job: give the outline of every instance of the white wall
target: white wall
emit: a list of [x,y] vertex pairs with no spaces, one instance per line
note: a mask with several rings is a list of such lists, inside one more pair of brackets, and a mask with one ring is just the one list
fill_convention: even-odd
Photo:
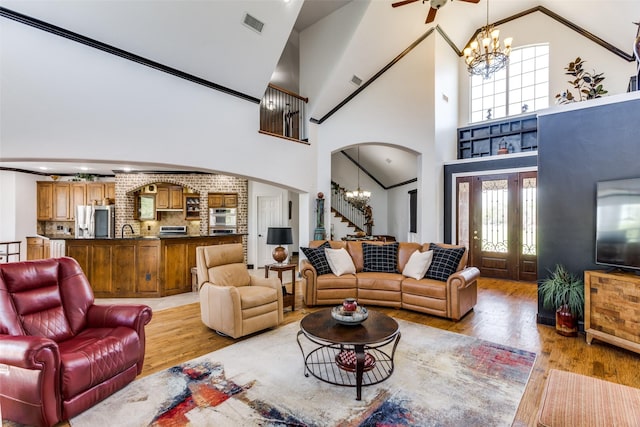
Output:
[[[329,194],[331,177],[329,160],[332,153],[346,147],[362,143],[379,143],[403,146],[423,155],[420,161],[427,166],[419,168],[422,174],[418,179],[428,182],[437,181],[439,171],[433,167],[433,125],[433,102],[430,94],[433,93],[433,73],[428,70],[434,51],[433,37],[429,37],[383,75],[319,127],[317,131],[317,139],[310,142],[318,144],[318,169],[317,182],[320,191]],[[424,222],[422,232],[424,236],[435,234],[436,224]],[[429,218],[435,218],[435,206],[433,213],[428,207],[423,207],[423,212],[429,211]],[[375,228],[375,232],[381,235],[383,230]],[[330,223],[328,215],[324,223]],[[433,189],[436,193],[442,189]]]
[[409,233],[409,219],[410,215],[409,208],[409,196],[408,192],[417,188],[417,183],[412,183],[388,190],[387,194],[388,204],[388,234],[394,236],[397,241],[411,241]]
[[26,260],[26,237],[35,235],[36,229],[36,207],[37,203],[36,190],[36,182],[40,176],[10,171],[0,171],[0,241],[21,241],[21,259]]
[[[579,56],[586,61],[584,69],[590,72],[594,70],[598,73],[604,73],[603,87],[612,95],[626,92],[629,79],[634,74],[636,67],[635,62],[628,62],[553,19],[540,12],[536,12],[499,26],[501,38],[510,36],[514,38],[513,47],[517,47],[548,42],[550,47],[550,59],[549,70],[550,86],[549,91],[550,107],[555,104],[555,95],[568,89],[577,94],[568,82],[571,77],[564,74],[566,65]],[[460,89],[458,126],[465,126],[469,124],[469,78],[462,57],[459,61],[460,74],[458,84]],[[629,40],[629,46],[618,46],[631,52],[632,40]],[[630,21],[637,18],[629,17]],[[601,36],[606,40],[606,35]]]
[[[248,231],[249,235],[255,237],[248,239],[247,245],[247,260],[248,264],[253,264],[255,269],[264,265],[258,258],[258,241],[257,237],[258,231],[257,227],[258,223],[258,214],[257,210],[258,202],[258,198],[268,196],[275,197],[279,197],[281,201],[281,212],[282,224],[279,226],[292,226],[292,221],[288,221],[288,204],[290,193],[285,189],[262,183],[253,181],[249,181],[248,190],[249,215],[248,216]],[[293,252],[295,246],[289,245],[289,253]],[[296,242],[296,235],[294,235],[294,242]]]
[[1,138],[3,159],[71,159],[138,162],[182,166],[240,176],[275,183],[286,183],[297,190],[306,191],[313,186],[313,176],[302,173],[305,164],[314,162],[312,149],[308,146],[258,134],[259,105],[222,93],[9,20],[3,18],[0,22],[3,36],[0,43],[3,64],[0,70],[3,91],[0,106],[2,114]]

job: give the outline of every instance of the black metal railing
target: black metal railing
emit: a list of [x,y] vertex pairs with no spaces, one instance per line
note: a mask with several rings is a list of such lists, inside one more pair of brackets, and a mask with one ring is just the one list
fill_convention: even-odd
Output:
[[364,231],[369,235],[371,234],[372,214],[371,207],[367,205],[367,206],[360,207],[352,203],[346,196],[346,190],[334,182],[332,182],[331,201],[331,209],[336,212],[348,221],[354,227],[359,231]]
[[260,132],[276,136],[288,138],[300,141],[307,141],[306,128],[306,106],[308,99],[274,85],[269,84],[264,96],[261,101],[260,106]]

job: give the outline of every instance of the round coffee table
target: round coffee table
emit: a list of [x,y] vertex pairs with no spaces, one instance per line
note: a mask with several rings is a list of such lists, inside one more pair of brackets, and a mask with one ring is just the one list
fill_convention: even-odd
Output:
[[[380,312],[368,311],[368,319],[357,325],[342,325],[331,317],[331,308],[309,314],[301,320],[297,340],[304,359],[305,369],[305,377],[311,375],[325,382],[336,385],[356,387],[356,399],[361,400],[361,387],[376,384],[388,379],[394,369],[393,357],[401,335],[398,324],[394,319]],[[301,335],[317,346],[306,354],[300,339]],[[390,354],[384,347],[393,345]]]

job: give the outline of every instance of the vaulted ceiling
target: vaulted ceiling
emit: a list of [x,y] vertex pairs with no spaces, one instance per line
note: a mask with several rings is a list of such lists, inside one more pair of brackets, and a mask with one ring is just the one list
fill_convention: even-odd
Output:
[[[119,0],[0,0],[0,6],[52,24],[210,81],[255,98],[261,98],[288,43],[303,37],[334,37],[336,48],[322,83],[301,85],[302,95],[310,98],[310,115],[316,119],[323,116],[356,89],[350,82],[352,76],[356,75],[366,81],[430,28],[437,24],[458,48],[462,49],[475,31],[487,22],[487,2],[482,0],[477,4],[460,1],[450,1],[439,10],[434,23],[424,24],[430,3],[419,1],[396,8],[391,7],[392,0],[261,0]],[[631,22],[640,20],[640,3],[635,0],[489,0],[489,21],[494,22],[538,6],[543,6],[626,52],[630,52],[638,28]],[[371,160],[368,168],[374,175],[388,169],[390,153],[373,154],[383,163],[377,165]],[[326,14],[341,14],[341,28],[337,31],[322,25]],[[260,34],[242,23],[247,13],[265,24]],[[380,179],[391,186],[394,180],[403,180],[404,176],[391,172]],[[110,165],[119,168],[123,165]]]

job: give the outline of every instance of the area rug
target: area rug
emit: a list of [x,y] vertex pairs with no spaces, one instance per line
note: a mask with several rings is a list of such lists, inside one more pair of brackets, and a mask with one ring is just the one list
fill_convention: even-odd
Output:
[[[126,426],[423,426],[510,426],[537,356],[533,353],[417,324],[398,320],[401,336],[395,355],[395,369],[390,378],[378,384],[362,387],[362,401],[357,401],[355,388],[332,385],[304,375],[304,362],[295,337],[300,325],[295,323],[272,330],[169,369],[138,380],[70,421],[72,427],[109,425]],[[314,347],[302,337],[305,353]]]

